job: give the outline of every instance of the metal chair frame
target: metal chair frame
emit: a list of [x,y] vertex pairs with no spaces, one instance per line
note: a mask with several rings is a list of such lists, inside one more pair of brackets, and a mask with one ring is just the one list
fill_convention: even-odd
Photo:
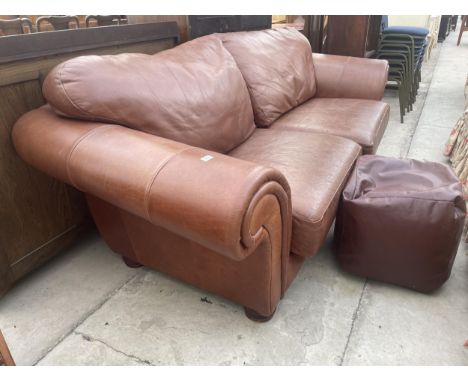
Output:
[[76,29],[80,29],[79,20],[77,16],[57,16],[43,16],[39,17],[36,21],[36,27],[38,32],[41,32],[41,26],[44,22],[48,22],[56,31],[61,30],[65,30],[70,29],[70,22],[74,21],[76,24]]
[[29,33],[33,33],[34,32],[33,28],[33,24],[29,18],[17,18],[13,19],[0,19],[0,31],[6,31],[14,29],[20,33],[5,33],[5,35],[22,34],[26,34],[24,26],[25,24],[27,25],[29,29]]
[[[419,89],[419,84],[421,80],[421,69],[424,58],[426,48],[428,44],[425,36],[418,36],[401,33],[397,33],[383,32],[380,37],[377,50],[376,58],[388,59],[390,65],[389,76],[389,80],[397,83],[397,87],[399,91],[400,109],[401,123],[406,112],[413,110],[413,106]],[[388,84],[388,88],[396,85]]]
[[[97,22],[98,26],[120,25],[122,21],[122,17],[119,15],[89,15],[85,17],[85,22],[86,28],[90,28],[90,22],[91,20],[95,20]],[[117,21],[117,23],[114,22]]]

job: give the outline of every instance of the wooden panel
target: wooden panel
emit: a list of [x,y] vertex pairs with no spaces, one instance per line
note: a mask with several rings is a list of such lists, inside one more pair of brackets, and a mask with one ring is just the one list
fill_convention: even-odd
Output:
[[9,86],[0,87],[0,97],[3,101],[0,105],[0,165],[0,198],[2,202],[0,209],[0,245],[7,253],[9,264],[14,263],[33,250],[59,233],[65,231],[68,227],[76,225],[82,221],[86,210],[83,200],[77,196],[78,192],[44,175],[27,165],[16,155],[10,139],[13,124],[22,114],[43,104],[44,102],[39,81],[35,80],[20,83]]
[[305,21],[303,34],[307,37],[311,45],[313,52],[318,53],[322,53],[322,45],[324,22],[324,16],[318,15],[310,15],[305,17]]
[[366,48],[365,57],[372,57],[377,49],[381,28],[382,16],[377,15],[369,16],[368,30],[367,33]]
[[178,39],[179,37],[176,24],[172,22],[158,23],[132,25],[123,25],[59,31],[35,33],[26,35],[20,35],[8,36],[0,38],[0,63],[4,63],[21,60],[67,53],[74,52],[76,56],[78,51],[82,51],[99,48],[132,44],[147,41]]
[[[48,71],[61,62],[77,56],[75,52],[47,57],[9,63],[0,65],[0,86],[3,86],[19,82],[33,80],[41,78],[42,79],[47,75]],[[153,54],[163,50],[168,49],[174,46],[174,41],[170,39],[168,40],[147,42],[128,45],[117,46],[105,48],[93,49],[81,51],[79,55],[84,55],[99,54],[103,55],[107,54],[130,53],[140,53]],[[54,34],[59,32],[50,32]]]
[[[10,265],[11,279],[14,281],[18,280],[44,263],[48,260],[59,254],[68,246],[81,237],[82,233],[89,231],[94,225],[86,209],[86,215],[80,223],[68,227],[65,231],[60,233],[33,250],[14,263]],[[79,194],[80,202],[82,202],[82,195]],[[72,189],[75,193],[77,191]]]
[[328,16],[328,23],[324,35],[325,39],[322,50],[322,53],[348,56],[363,57],[365,56],[366,42],[368,26],[368,16],[363,15],[361,16]]
[[272,22],[272,15],[266,15],[243,16],[225,15],[220,16],[212,15],[197,15],[195,16],[189,16],[189,34],[191,39],[206,35],[213,33],[228,32],[243,31],[267,29],[271,28]]
[[177,23],[178,30],[180,37],[180,42],[186,42],[188,39],[188,23],[187,16],[183,15],[127,15],[128,24],[155,23],[168,22],[172,21]]
[[[23,114],[44,104],[41,88],[43,79],[54,66],[72,57],[89,54],[116,54],[124,52],[136,52],[152,54],[174,46],[178,37],[175,23],[167,23],[162,27],[148,24],[143,30],[159,31],[149,35],[143,35],[138,28],[126,29],[131,32],[123,38],[121,34],[111,36],[106,32],[107,42],[103,39],[88,41],[88,35],[76,34],[77,31],[44,32],[36,35],[49,36],[52,38],[26,39],[35,35],[15,36],[0,38],[0,51],[7,53],[1,57],[0,70],[0,295],[8,289],[11,284],[44,262],[57,254],[76,239],[91,223],[83,195],[75,189],[51,178],[27,165],[15,152],[11,139],[12,128],[17,119]],[[33,43],[43,47],[42,54],[39,49],[27,49]],[[106,30],[113,28],[124,28],[124,26],[101,27]],[[63,36],[57,45],[56,35]],[[19,42],[15,47],[11,41]],[[91,28],[96,31],[102,28]]]

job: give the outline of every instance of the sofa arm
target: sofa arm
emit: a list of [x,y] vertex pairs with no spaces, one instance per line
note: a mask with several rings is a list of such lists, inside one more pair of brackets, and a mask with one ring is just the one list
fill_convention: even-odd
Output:
[[[241,260],[250,254],[270,232],[264,232],[268,221],[275,220],[275,235],[279,236],[282,256],[289,252],[289,236],[292,223],[289,186],[283,175],[277,170],[120,126],[67,119],[58,116],[46,106],[23,115],[14,126],[13,141],[19,155],[28,163],[50,175],[74,186],[80,190],[98,197],[118,207],[235,260]],[[272,200],[280,207],[272,209]]]
[[361,58],[313,53],[313,61],[317,85],[317,92],[316,97],[327,98],[347,98],[377,100],[381,100],[386,86],[388,73],[388,62],[385,60]]

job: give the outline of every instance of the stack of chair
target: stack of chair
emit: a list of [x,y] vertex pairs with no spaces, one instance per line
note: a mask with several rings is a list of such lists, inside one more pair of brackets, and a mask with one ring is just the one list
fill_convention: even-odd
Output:
[[425,28],[402,26],[392,26],[384,29],[381,34],[375,58],[384,59],[388,61],[390,66],[389,70],[387,88],[398,88],[400,107],[401,124],[405,114],[413,109],[412,106],[415,101],[421,79],[421,69],[427,45],[427,37],[429,30]]
[[5,19],[0,19],[0,37],[4,36],[13,35],[32,33],[34,32],[33,28],[33,24],[29,18],[23,18],[17,17],[19,18]]

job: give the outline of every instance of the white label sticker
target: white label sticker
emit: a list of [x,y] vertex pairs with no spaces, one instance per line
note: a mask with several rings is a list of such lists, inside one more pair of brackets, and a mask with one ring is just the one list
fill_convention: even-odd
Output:
[[214,157],[210,155],[206,155],[200,158],[200,159],[205,162],[206,162],[214,158]]

